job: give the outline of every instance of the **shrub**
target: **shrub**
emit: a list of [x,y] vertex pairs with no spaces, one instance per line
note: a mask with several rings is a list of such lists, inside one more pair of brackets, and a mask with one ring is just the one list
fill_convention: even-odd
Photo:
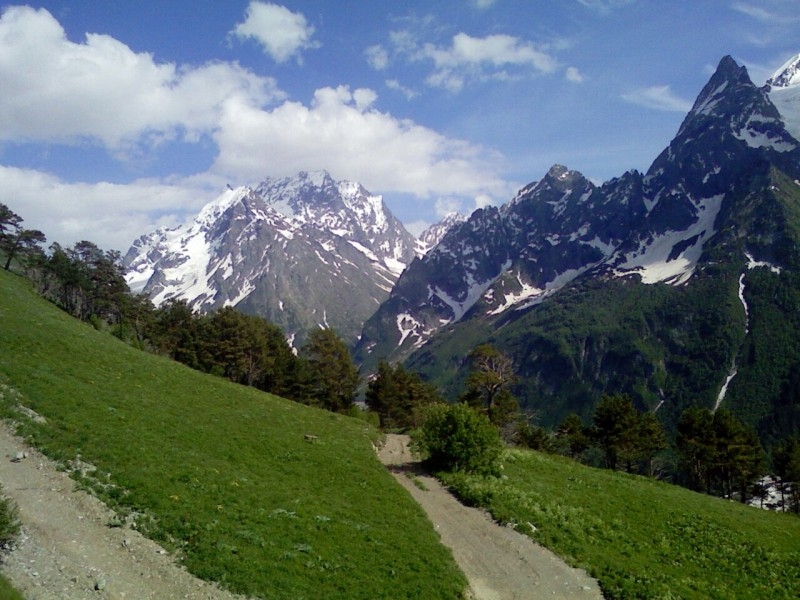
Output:
[[428,457],[428,462],[434,470],[453,471],[460,471],[482,475],[498,475],[499,459],[503,449],[503,444],[497,429],[485,415],[464,404],[451,405],[435,404],[428,407],[424,424],[415,435],[415,443],[418,449]]

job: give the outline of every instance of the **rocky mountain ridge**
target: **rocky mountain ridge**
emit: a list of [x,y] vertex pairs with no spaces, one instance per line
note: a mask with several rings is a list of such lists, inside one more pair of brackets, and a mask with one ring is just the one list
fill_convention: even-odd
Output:
[[137,239],[124,258],[130,289],[147,294],[157,306],[171,299],[185,299],[194,310],[205,311],[232,305],[248,313],[259,314],[283,328],[290,340],[300,340],[311,327],[330,326],[348,340],[355,340],[364,321],[388,294],[400,273],[417,254],[417,241],[389,211],[380,196],[372,195],[356,182],[335,180],[325,171],[284,178],[268,178],[254,188],[242,187],[228,190],[204,207],[193,221],[175,229],[163,229]]
[[[369,365],[373,355],[400,361],[442,329],[474,315],[493,317],[510,310],[524,310],[536,305],[579,277],[634,277],[647,284],[685,285],[692,277],[708,242],[720,230],[721,216],[727,213],[726,200],[749,184],[748,177],[759,164],[774,166],[797,178],[800,165],[800,144],[789,132],[767,91],[752,84],[745,68],[726,56],[698,97],[675,137],[644,175],[633,170],[598,187],[579,173],[556,164],[542,179],[523,188],[507,205],[476,211],[466,222],[451,229],[438,246],[403,273],[389,298],[366,324],[356,352]],[[771,254],[763,248],[753,248],[751,252]]]

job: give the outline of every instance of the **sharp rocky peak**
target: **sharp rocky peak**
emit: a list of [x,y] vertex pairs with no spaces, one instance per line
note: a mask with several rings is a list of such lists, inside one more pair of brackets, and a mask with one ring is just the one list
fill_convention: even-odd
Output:
[[756,92],[757,88],[752,82],[747,71],[746,67],[738,65],[732,57],[726,55],[720,62],[715,72],[699,94],[691,110],[684,120],[679,130],[678,135],[689,132],[696,127],[703,127],[708,117],[728,117],[732,114],[731,107],[731,101],[735,95],[739,95],[743,92]]

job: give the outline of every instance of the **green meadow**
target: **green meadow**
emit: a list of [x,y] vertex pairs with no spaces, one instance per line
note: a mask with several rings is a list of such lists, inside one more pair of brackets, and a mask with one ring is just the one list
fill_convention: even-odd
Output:
[[795,515],[774,513],[697,493],[652,479],[588,467],[566,458],[524,450],[509,450],[503,458],[503,477],[487,479],[473,476],[445,475],[445,481],[467,503],[486,507],[495,519],[524,533],[598,579],[606,599],[672,599],[679,600],[795,599],[800,597],[800,519]]
[[[20,422],[19,432],[65,468],[85,467],[74,471],[76,484],[100,496],[119,515],[109,526],[133,526],[169,549],[196,576],[220,582],[230,590],[260,598],[460,598],[467,583],[421,510],[378,461],[371,443],[379,433],[362,421],[311,408],[197,372],[166,359],[133,349],[111,336],[71,318],[33,293],[25,279],[0,271],[0,385],[3,392],[3,414]],[[14,407],[21,403],[47,419],[45,424],[23,417]]]

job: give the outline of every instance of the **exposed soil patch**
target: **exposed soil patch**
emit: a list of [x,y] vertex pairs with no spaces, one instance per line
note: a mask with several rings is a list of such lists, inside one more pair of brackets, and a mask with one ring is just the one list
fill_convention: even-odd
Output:
[[570,567],[553,553],[533,542],[531,538],[512,529],[498,525],[483,511],[462,505],[434,478],[419,471],[408,447],[409,437],[389,434],[380,454],[381,461],[390,468],[399,482],[425,510],[444,544],[452,550],[455,559],[468,579],[473,597],[478,600],[555,599],[602,599],[598,583],[581,570]]
[[28,600],[58,600],[155,599],[176,598],[194,600],[233,600],[242,598],[223,591],[216,586],[192,576],[158,545],[130,528],[110,526],[117,522],[112,512],[100,501],[84,492],[75,490],[75,483],[66,473],[57,471],[55,464],[13,434],[7,423],[0,423],[0,481],[4,495],[12,499],[18,508],[22,531],[14,550],[3,557],[2,572]]

